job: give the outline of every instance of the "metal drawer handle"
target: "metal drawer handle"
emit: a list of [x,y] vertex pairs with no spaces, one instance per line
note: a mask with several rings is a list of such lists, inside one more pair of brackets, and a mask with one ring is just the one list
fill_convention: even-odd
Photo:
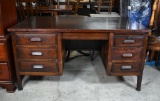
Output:
[[132,66],[122,66],[121,69],[124,70],[128,70],[132,69]]
[[43,40],[41,38],[33,37],[35,38],[31,38],[30,41],[33,42],[41,42]]
[[45,67],[42,65],[33,65],[33,68],[36,69],[43,69]]
[[36,56],[42,56],[44,54],[41,52],[32,52],[31,55]]
[[134,44],[135,42],[135,40],[124,40],[123,43],[126,44]]
[[130,58],[134,55],[131,53],[125,53],[121,55],[123,56],[122,57],[126,58]]

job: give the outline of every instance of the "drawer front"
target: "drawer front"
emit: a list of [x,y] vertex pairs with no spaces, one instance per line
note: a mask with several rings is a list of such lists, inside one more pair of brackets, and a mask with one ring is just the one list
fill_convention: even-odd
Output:
[[3,61],[7,61],[7,55],[5,50],[5,46],[4,43],[0,43],[0,62]]
[[129,36],[125,35],[115,35],[114,38],[114,44],[112,45],[117,46],[130,46],[128,47],[135,46],[143,46],[143,42],[144,38],[143,36],[137,36],[133,35]]
[[0,19],[0,36],[4,35],[3,34],[3,32],[2,23]]
[[125,63],[113,63],[112,68],[112,72],[117,73],[123,72],[121,73],[125,72],[123,73],[128,72],[136,72],[140,71],[140,63],[135,62],[137,63],[127,63],[123,62]]
[[56,45],[57,43],[57,35],[55,34],[16,34],[16,38],[17,36],[16,41],[17,45]]
[[9,77],[9,72],[8,68],[7,63],[0,63],[0,80],[7,80],[11,77]]
[[36,61],[32,62],[22,61],[23,62],[19,62],[20,67],[20,71],[27,72],[58,72],[59,71],[58,67],[57,62],[55,62],[51,61],[53,62],[46,61],[48,62],[44,61]]
[[127,60],[130,59],[128,60],[135,59],[141,59],[142,48],[113,48],[112,53],[112,59],[121,60]]
[[81,33],[76,32],[76,33],[71,32],[73,33],[64,33],[63,35],[63,39],[70,40],[108,40],[108,35],[110,34],[104,33],[98,33],[94,32],[90,33],[86,32],[88,33],[85,32]]
[[31,48],[21,47],[17,47],[17,57],[23,59],[56,59],[57,57],[57,49],[55,48],[46,49],[38,48]]

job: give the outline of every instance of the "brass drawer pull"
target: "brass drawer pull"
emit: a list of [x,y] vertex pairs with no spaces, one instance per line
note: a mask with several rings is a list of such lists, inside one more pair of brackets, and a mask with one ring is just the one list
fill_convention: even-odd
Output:
[[124,70],[128,70],[132,69],[132,66],[122,66],[121,69]]
[[41,52],[32,52],[31,55],[36,56],[42,56],[44,54]]
[[134,55],[131,53],[125,53],[121,55],[123,56],[122,57],[126,58],[130,58]]
[[123,43],[126,44],[134,44],[135,42],[135,40],[124,40]]
[[33,65],[33,68],[36,69],[43,69],[45,67],[42,65]]
[[30,41],[33,42],[42,42],[42,39],[41,38],[33,37],[35,38],[31,38]]

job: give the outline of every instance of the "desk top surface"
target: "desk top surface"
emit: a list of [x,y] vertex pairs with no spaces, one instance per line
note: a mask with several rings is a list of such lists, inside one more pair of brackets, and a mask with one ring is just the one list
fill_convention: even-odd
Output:
[[137,31],[146,32],[150,32],[150,29],[145,27],[142,25],[136,22],[132,21],[130,21],[126,18],[118,18],[120,17],[114,18],[100,18],[94,17],[76,16],[62,16],[52,17],[48,17],[44,16],[46,17],[31,17],[15,25],[8,29],[8,31],[13,32],[21,32],[19,31],[32,32],[30,31],[36,32],[40,31],[47,32],[79,32],[77,31],[84,32],[92,32],[96,31],[96,32],[119,31]]

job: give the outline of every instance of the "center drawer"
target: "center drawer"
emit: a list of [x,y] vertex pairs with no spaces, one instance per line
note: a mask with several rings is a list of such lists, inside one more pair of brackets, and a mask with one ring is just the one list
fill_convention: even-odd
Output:
[[16,41],[17,45],[56,45],[57,43],[57,35],[55,34],[16,34]]
[[35,48],[31,47],[33,48],[22,47],[18,46],[20,47],[17,46],[17,57],[23,59],[57,59],[57,51],[56,47],[50,48],[39,48],[37,47]]
[[35,62],[31,61],[22,61],[20,62],[19,63],[20,67],[20,71],[27,72],[58,72],[59,71],[58,67],[57,62],[51,61],[33,61]]

